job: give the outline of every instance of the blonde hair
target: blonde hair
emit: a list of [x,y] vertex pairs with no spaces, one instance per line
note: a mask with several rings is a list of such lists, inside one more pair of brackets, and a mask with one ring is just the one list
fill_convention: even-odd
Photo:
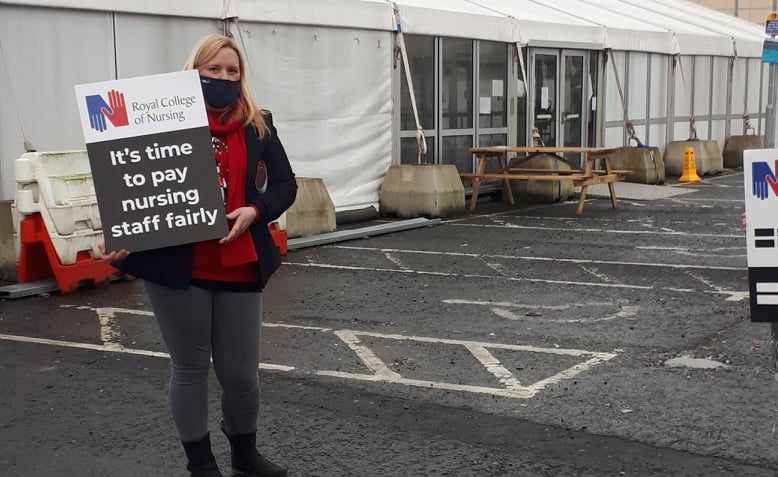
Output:
[[264,138],[268,131],[263,111],[258,107],[249,90],[247,84],[246,63],[243,55],[237,45],[231,38],[216,34],[211,34],[202,38],[195,46],[189,55],[184,67],[185,70],[198,69],[210,61],[224,48],[230,48],[235,51],[239,59],[240,81],[241,94],[235,105],[226,112],[225,116],[236,114],[240,117],[245,126],[253,125],[260,137]]

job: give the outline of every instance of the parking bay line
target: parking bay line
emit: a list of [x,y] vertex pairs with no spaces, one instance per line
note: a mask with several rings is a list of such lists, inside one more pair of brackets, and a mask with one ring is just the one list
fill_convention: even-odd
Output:
[[513,277],[498,275],[464,274],[407,269],[393,269],[372,267],[352,266],[317,263],[283,262],[283,265],[307,268],[315,268],[350,271],[360,271],[384,273],[392,273],[413,274],[425,276],[434,276],[448,278],[475,279],[502,280],[516,282],[543,283],[547,284],[594,287],[641,290],[658,290],[689,294],[702,294],[722,296],[727,296],[726,301],[741,301],[747,299],[749,295],[749,291],[703,290],[685,288],[663,287],[609,283],[584,282],[564,280],[553,280],[534,278]]
[[[528,261],[554,262],[579,264],[634,266],[680,269],[695,269],[725,271],[747,271],[746,267],[735,267],[677,264],[655,263],[585,259],[506,255],[500,254],[482,254],[462,252],[451,252],[405,249],[350,246],[336,246],[325,247],[329,248],[360,251],[368,251],[384,253],[400,253],[430,255],[450,256],[483,259],[483,258]],[[678,248],[667,249],[663,248],[660,250],[678,250]]]
[[624,235],[650,235],[673,236],[697,238],[715,238],[738,239],[745,239],[745,234],[717,234],[670,231],[642,230],[617,230],[597,228],[571,228],[557,227],[527,226],[508,223],[500,224],[480,224],[458,223],[447,223],[446,225],[457,227],[490,228],[526,230],[574,232],[600,233]]
[[[529,399],[547,387],[577,375],[614,358],[624,350],[619,349],[609,353],[583,350],[552,348],[436,338],[342,330],[334,331],[328,328],[310,327],[277,323],[269,323],[262,325],[279,328],[301,329],[325,332],[331,332],[350,348],[373,374],[365,374],[323,370],[311,371],[297,370],[305,374],[372,382],[378,382],[441,390],[466,392],[518,399]],[[366,346],[358,340],[363,336],[382,339],[445,344],[465,347],[487,371],[491,373],[504,388],[471,385],[405,378],[392,370]],[[588,358],[584,361],[534,383],[523,386],[516,377],[501,364],[488,349],[497,349],[552,354]],[[4,334],[0,334],[0,340],[122,354],[169,359],[169,354],[162,352],[105,345]],[[272,371],[289,372],[296,370],[295,367],[276,364],[260,363],[259,368]],[[124,313],[147,316],[149,312],[138,310],[113,308],[114,313]]]

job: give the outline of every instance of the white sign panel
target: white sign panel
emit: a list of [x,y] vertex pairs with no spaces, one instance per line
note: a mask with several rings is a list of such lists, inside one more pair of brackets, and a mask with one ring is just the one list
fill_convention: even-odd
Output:
[[208,127],[208,122],[198,72],[194,70],[172,73],[79,85],[75,87],[79,111],[86,144],[103,141],[203,127]]
[[770,150],[752,150],[744,152],[744,177],[745,203],[747,222],[747,244],[749,279],[751,298],[751,317],[753,322],[778,321],[778,149]]
[[220,238],[226,236],[227,228],[223,200],[219,190],[211,136],[198,72],[193,70],[159,75],[80,85],[75,90],[104,232],[106,249],[136,252]]

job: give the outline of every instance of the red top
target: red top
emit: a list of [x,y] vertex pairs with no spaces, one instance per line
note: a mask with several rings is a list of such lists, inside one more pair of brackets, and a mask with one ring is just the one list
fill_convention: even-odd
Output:
[[[239,120],[233,120],[223,124],[219,120],[221,113],[208,110],[209,125],[213,138],[215,157],[219,174],[219,184],[225,199],[225,206],[228,213],[240,207],[246,206],[245,189],[247,174],[247,156],[243,123]],[[258,260],[251,235],[248,230],[232,241],[223,245],[217,240],[195,243],[194,250],[192,277],[201,280],[240,283],[248,283],[257,281],[256,264]],[[229,227],[233,226],[230,220]]]

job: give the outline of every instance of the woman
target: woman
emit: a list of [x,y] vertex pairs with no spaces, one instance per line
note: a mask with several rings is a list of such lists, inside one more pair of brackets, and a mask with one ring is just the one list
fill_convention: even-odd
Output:
[[129,254],[125,251],[105,254],[123,272],[143,279],[163,338],[171,355],[170,403],[174,420],[188,459],[188,469],[193,477],[222,477],[212,453],[207,422],[207,384],[210,358],[222,388],[222,430],[230,440],[232,468],[238,476],[285,476],[287,471],[263,458],[256,450],[259,343],[261,320],[261,291],[281,262],[268,230],[268,224],[278,218],[294,202],[297,187],[289,162],[269,113],[258,109],[247,88],[244,58],[231,38],[211,34],[200,41],[190,55],[185,68],[199,70],[213,140],[220,186],[224,196],[230,230],[226,237],[219,240]]

